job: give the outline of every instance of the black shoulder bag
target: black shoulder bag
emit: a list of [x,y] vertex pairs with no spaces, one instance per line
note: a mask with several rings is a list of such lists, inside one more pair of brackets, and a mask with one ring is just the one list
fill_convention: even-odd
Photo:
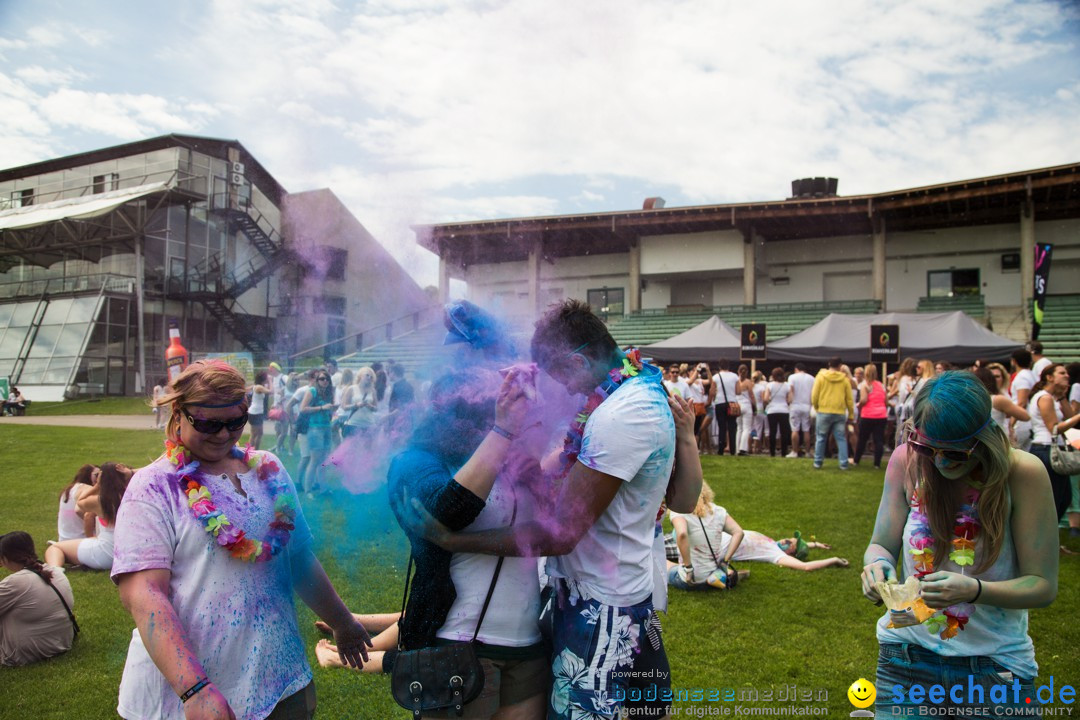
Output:
[[60,592],[51,582],[42,577],[42,580],[54,591],[61,602],[72,624],[74,632],[73,636],[73,640],[77,637],[80,632],[80,628],[72,611]]
[[720,589],[733,589],[737,586],[738,580],[738,573],[731,565],[720,560],[711,544],[707,530],[704,525],[703,520],[699,517],[699,521],[708,546],[717,568],[707,577],[706,582],[711,586]]
[[[464,705],[478,697],[484,688],[485,674],[476,651],[477,637],[491,600],[504,559],[499,557],[471,640],[401,652],[397,654],[391,673],[391,689],[394,700],[404,709],[412,711],[414,720],[420,720],[424,711],[452,709],[458,717],[462,717]],[[401,613],[404,614],[411,577],[413,558],[410,553]],[[511,524],[516,516],[516,499],[515,501]]]

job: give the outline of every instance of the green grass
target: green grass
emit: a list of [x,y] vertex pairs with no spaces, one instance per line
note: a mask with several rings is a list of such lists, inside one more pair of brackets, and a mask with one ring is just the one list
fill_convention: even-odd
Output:
[[[757,563],[745,563],[753,572],[734,592],[689,593],[672,590],[664,635],[676,687],[780,689],[794,684],[801,690],[828,690],[829,717],[850,713],[845,690],[858,677],[873,679],[877,648],[873,627],[880,611],[860,597],[857,569],[831,569],[805,574]],[[841,474],[834,466],[812,473],[809,461],[706,457],[704,471],[719,500],[744,527],[779,537],[798,529],[834,545],[836,553],[856,563],[870,535],[883,475],[864,466]],[[83,631],[71,653],[26,668],[0,668],[0,718],[114,718],[116,694],[133,625],[105,572],[70,572]],[[0,430],[0,456],[7,460],[0,486],[0,532],[20,528],[31,533],[40,547],[55,534],[57,493],[82,462],[112,459],[139,466],[157,455],[161,444],[158,432],[15,426]],[[317,553],[342,596],[354,610],[369,612],[398,610],[407,555],[402,537],[379,494],[357,497],[340,494],[304,505],[319,542]],[[1057,601],[1052,607],[1031,612],[1031,628],[1043,677],[1055,676],[1057,685],[1076,684],[1080,641],[1074,615],[1080,601],[1080,561],[1063,557]],[[319,718],[407,718],[390,698],[388,678],[320,669],[309,651],[319,697]],[[311,612],[301,604],[298,609],[308,649],[315,643]]]
[[128,397],[111,396],[92,399],[85,398],[60,402],[32,402],[26,412],[30,415],[151,415],[151,409],[146,398],[140,397]]

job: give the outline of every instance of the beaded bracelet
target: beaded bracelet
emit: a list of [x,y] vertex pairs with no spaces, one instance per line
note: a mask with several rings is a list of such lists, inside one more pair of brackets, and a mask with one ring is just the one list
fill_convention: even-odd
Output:
[[978,587],[976,595],[969,602],[973,604],[976,602],[981,595],[982,589],[982,584],[980,578],[975,578],[978,584]]
[[207,677],[203,677],[184,693],[180,697],[183,703],[186,703],[190,698],[194,696],[206,686],[210,684],[210,682]]

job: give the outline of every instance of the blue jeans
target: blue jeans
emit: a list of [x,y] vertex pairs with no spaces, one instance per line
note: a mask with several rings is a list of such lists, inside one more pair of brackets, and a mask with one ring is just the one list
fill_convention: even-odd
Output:
[[[939,655],[916,645],[884,642],[880,647],[875,687],[877,691],[875,718],[913,718],[939,716],[945,718],[978,718],[1011,717],[1040,714],[1040,705],[1034,698],[1034,678],[1019,678],[991,658],[983,656],[949,657]],[[1009,715],[999,715],[991,710],[973,714],[971,708],[1013,708]],[[922,694],[916,699],[911,698],[913,685]],[[935,710],[925,716],[918,711],[921,707]],[[902,701],[897,703],[898,693],[902,694]],[[1032,697],[1030,705],[1024,701]]]
[[848,466],[848,452],[846,434],[847,414],[817,413],[816,418],[816,439],[814,465],[819,467],[823,464],[827,443],[828,434],[831,431],[836,440],[838,450],[839,464],[842,469]]

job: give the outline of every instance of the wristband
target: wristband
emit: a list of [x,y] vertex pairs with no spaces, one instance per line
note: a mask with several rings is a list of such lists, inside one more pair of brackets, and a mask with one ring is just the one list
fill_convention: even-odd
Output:
[[502,428],[496,424],[492,427],[491,431],[511,441],[515,438],[514,434]]
[[193,686],[180,696],[181,701],[185,703],[192,697],[194,696],[206,686],[210,684],[210,682],[207,677],[203,677],[196,682]]
[[976,602],[981,595],[982,589],[982,584],[980,578],[975,578],[978,584],[978,588],[976,594],[969,602],[973,604]]

